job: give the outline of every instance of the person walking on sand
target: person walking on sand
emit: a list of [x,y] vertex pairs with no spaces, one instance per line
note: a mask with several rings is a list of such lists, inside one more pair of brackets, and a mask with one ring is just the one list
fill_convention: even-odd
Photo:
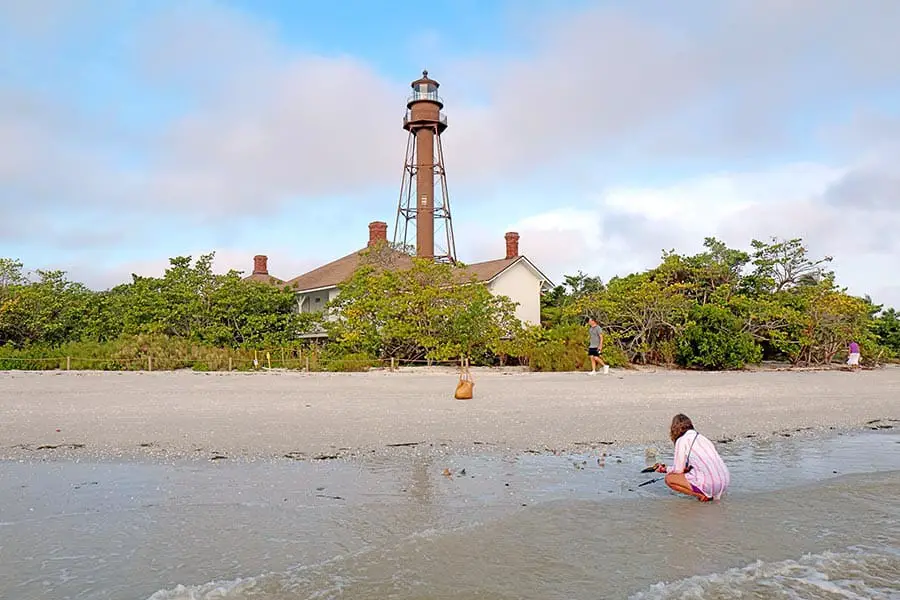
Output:
[[602,330],[594,318],[589,318],[589,343],[588,354],[590,358],[592,367],[591,371],[591,375],[596,375],[596,370],[598,365],[602,366],[606,373],[608,369],[601,357],[603,345],[603,334]]
[[860,368],[860,349],[859,345],[856,341],[852,341],[849,345],[849,349],[847,363],[850,367],[852,371]]
[[680,413],[674,416],[670,426],[670,437],[675,445],[674,464],[670,466],[660,463],[656,465],[656,472],[666,472],[665,481],[668,487],[674,491],[692,496],[703,502],[721,498],[730,484],[730,472],[712,442],[694,429],[691,419],[685,415]]

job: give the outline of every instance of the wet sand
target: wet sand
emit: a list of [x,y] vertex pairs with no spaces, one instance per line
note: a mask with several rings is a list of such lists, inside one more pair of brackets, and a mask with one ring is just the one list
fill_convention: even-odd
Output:
[[360,373],[356,374],[139,372],[0,372],[0,459],[58,458],[127,459],[256,459],[289,457],[307,459],[370,455],[410,448],[503,453],[570,451],[594,447],[664,441],[671,416],[678,411],[690,415],[698,429],[715,439],[795,435],[799,431],[900,426],[900,367],[855,373],[839,371],[773,371],[708,373],[673,371],[617,371],[592,377],[584,373],[535,373],[475,370],[475,399],[461,402],[452,398],[457,378],[452,370]]
[[[0,462],[0,598],[72,598],[99,600],[297,600],[301,598],[498,599],[696,598],[706,600],[744,598],[897,598],[900,583],[900,431],[866,431],[742,440],[719,447],[732,475],[732,485],[724,501],[704,504],[672,492],[638,470],[647,462],[643,446],[616,448],[603,465],[597,450],[579,455],[468,455],[418,456],[408,449],[380,460],[133,463],[128,461]],[[703,540],[687,550],[684,541]]]

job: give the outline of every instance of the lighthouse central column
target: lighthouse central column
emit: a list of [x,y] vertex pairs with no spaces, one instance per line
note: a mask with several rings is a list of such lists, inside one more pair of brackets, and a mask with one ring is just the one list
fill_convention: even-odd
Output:
[[417,167],[416,184],[416,200],[417,204],[416,219],[416,256],[423,258],[434,258],[434,132],[428,127],[417,130],[416,135],[416,163]]

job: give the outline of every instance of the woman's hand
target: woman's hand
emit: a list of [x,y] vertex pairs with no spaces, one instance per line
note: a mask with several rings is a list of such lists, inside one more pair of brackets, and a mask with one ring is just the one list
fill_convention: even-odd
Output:
[[657,464],[656,472],[661,473],[662,473],[666,471],[666,466],[664,463],[661,463]]

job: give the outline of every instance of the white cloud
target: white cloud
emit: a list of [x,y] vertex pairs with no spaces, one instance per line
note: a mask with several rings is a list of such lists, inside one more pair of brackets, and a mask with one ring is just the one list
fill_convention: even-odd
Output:
[[[177,206],[189,201],[199,208],[214,206],[229,210],[272,211],[289,200],[338,192],[346,194],[377,184],[399,180],[400,151],[404,132],[399,128],[400,117],[387,85],[355,60],[312,59],[293,62],[289,67],[248,89],[235,90],[227,100],[178,122],[164,137],[156,176],[148,193]],[[393,120],[385,117],[393,112]]]
[[[840,2],[794,3],[790,6],[731,3],[689,24],[684,18],[664,22],[636,9],[598,7],[562,14],[536,16],[526,41],[531,48],[519,58],[478,56],[492,68],[448,67],[444,88],[452,125],[446,137],[455,180],[513,177],[541,167],[563,169],[574,156],[616,153],[646,160],[689,153],[700,156],[774,147],[792,103],[816,101],[823,93],[839,92],[851,85],[877,86],[900,72],[900,64],[882,57],[900,55],[900,37],[888,36],[878,44],[870,43],[898,10],[876,2],[852,7]],[[137,208],[162,202],[181,212],[207,211],[212,206],[238,212],[252,202],[258,210],[276,211],[284,202],[320,195],[352,193],[396,179],[406,134],[400,128],[407,82],[388,79],[357,58],[299,53],[279,41],[276,25],[208,1],[161,11],[135,35],[133,63],[152,91],[184,98],[192,110],[162,127],[158,136],[127,142],[141,144],[151,164],[125,170],[117,166],[112,148],[92,149],[93,134],[60,131],[49,121],[32,133],[38,141],[51,137],[57,143],[43,172],[89,174],[92,184],[78,188],[65,177],[56,178],[56,203],[65,204],[79,191],[81,203],[116,204],[126,194]],[[454,90],[476,87],[488,97],[485,103],[467,104]],[[27,178],[40,179],[37,169],[8,161],[4,170],[17,169]],[[823,63],[817,52],[835,59],[826,76],[811,67]],[[19,135],[3,139],[27,149],[30,142]]]
[[[853,7],[839,1],[765,2],[728,2],[703,13],[673,14],[667,3],[640,3],[638,9],[604,5],[546,18],[533,36],[531,51],[525,58],[485,62],[489,65],[472,71],[461,70],[460,77],[477,78],[488,100],[475,107],[453,107],[451,114],[457,124],[452,143],[465,163],[458,168],[485,177],[526,173],[538,165],[561,163],[584,152],[602,152],[643,161],[691,156],[744,158],[750,153],[782,150],[788,137],[785,120],[830,96],[840,97],[850,89],[888,89],[900,72],[900,64],[885,57],[900,54],[900,39],[890,32],[900,23],[900,4],[874,1]],[[663,12],[659,19],[651,16],[658,8]]]
[[[653,188],[617,188],[597,197],[591,210],[564,207],[533,215],[509,226],[521,233],[521,249],[555,279],[582,269],[605,279],[656,266],[664,248],[690,254],[701,251],[704,237],[718,237],[733,247],[749,249],[751,238],[766,240],[771,236],[804,238],[813,256],[832,255],[839,282],[857,294],[873,293],[876,300],[900,306],[900,293],[892,280],[884,278],[900,264],[900,239],[895,235],[900,228],[900,187],[879,187],[883,173],[800,163],[765,172],[721,174]],[[874,212],[854,203],[844,205],[830,201],[847,177],[857,182],[854,190],[869,189],[878,203],[893,209]]]
[[794,164],[780,169],[763,172],[709,174],[662,188],[613,188],[605,194],[604,204],[609,208],[625,213],[643,215],[649,218],[677,223],[680,228],[701,230],[742,209],[761,204],[774,204],[801,200],[820,195],[839,177],[844,174],[844,170],[813,164]]

